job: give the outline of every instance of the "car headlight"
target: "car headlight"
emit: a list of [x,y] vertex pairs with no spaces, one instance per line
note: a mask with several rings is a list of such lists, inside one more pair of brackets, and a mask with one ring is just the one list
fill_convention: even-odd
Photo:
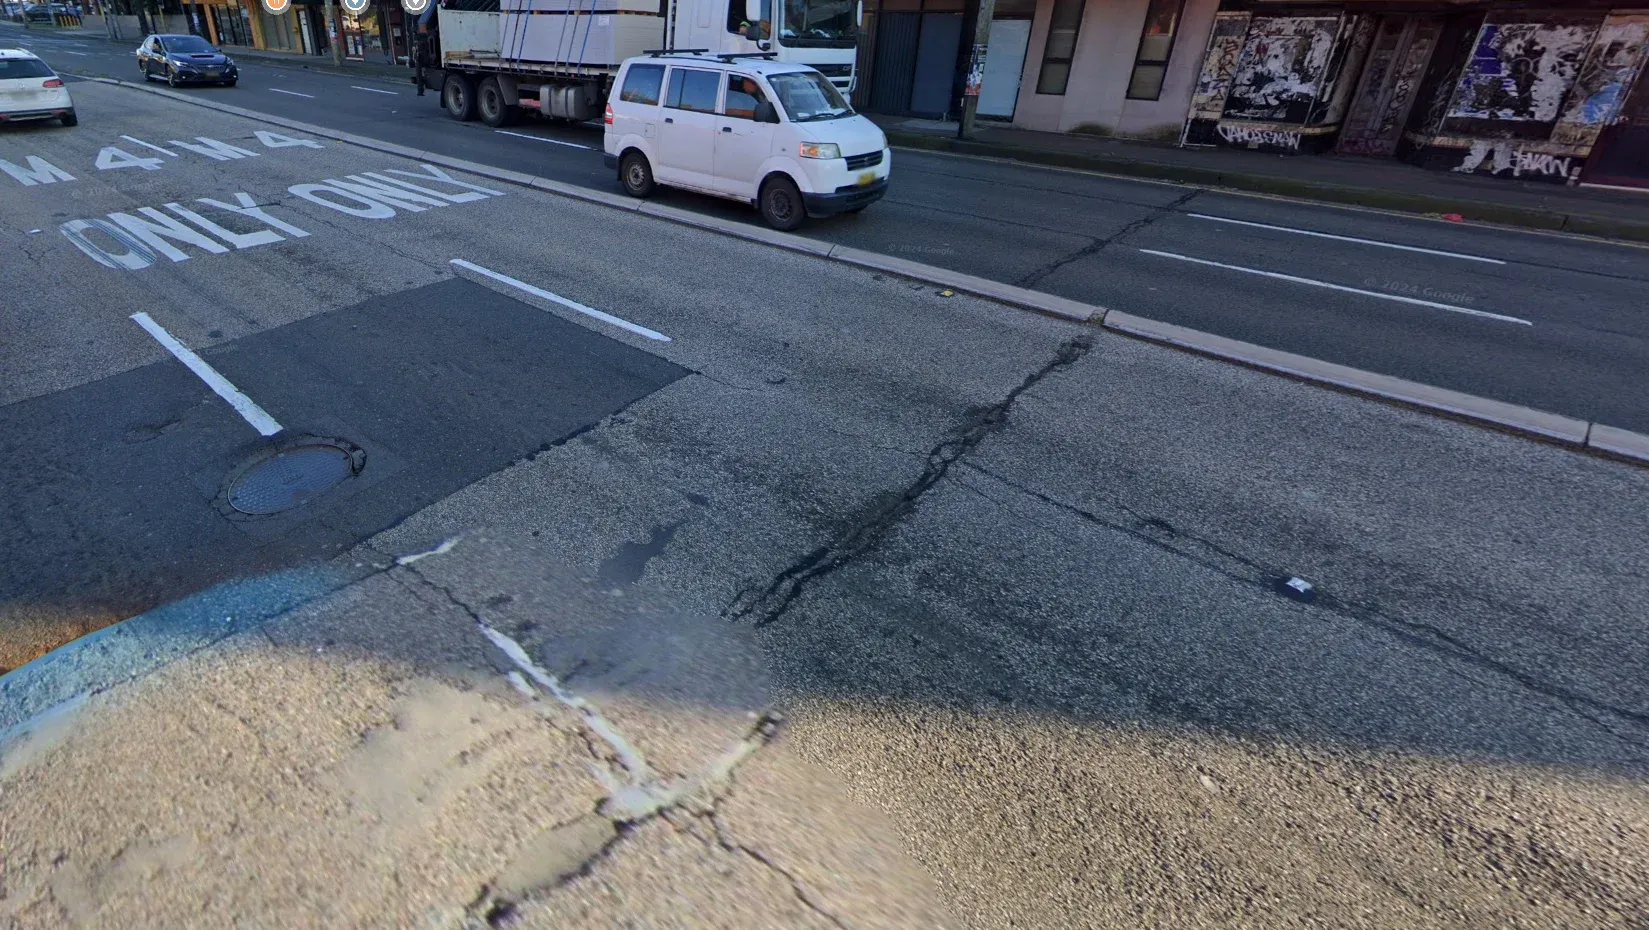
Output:
[[832,143],[801,142],[799,146],[799,155],[804,158],[823,159],[837,159],[841,157],[839,145]]

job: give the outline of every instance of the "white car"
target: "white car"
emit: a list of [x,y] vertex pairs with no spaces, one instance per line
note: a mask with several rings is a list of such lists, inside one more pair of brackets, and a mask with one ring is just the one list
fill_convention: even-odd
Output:
[[889,183],[891,152],[881,128],[853,111],[827,77],[812,68],[749,56],[662,53],[625,60],[605,110],[604,159],[629,195],[647,197],[659,183],[754,204],[767,224],[782,231],[796,229],[807,216],[857,212],[884,196]]
[[57,118],[65,126],[75,126],[78,122],[69,90],[62,79],[36,55],[23,49],[0,49],[0,123]]

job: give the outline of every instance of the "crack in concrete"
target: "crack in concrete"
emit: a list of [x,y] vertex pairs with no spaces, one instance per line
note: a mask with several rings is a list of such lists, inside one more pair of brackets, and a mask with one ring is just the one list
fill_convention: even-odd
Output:
[[[1461,639],[1432,624],[1392,616],[1371,605],[1341,598],[1321,589],[1314,605],[1440,656],[1449,657],[1559,703],[1618,740],[1637,747],[1649,747],[1649,741],[1620,732],[1595,715],[1600,712],[1639,726],[1649,726],[1649,714],[1620,706],[1544,680],[1481,652]],[[1237,583],[1271,590],[1278,579],[1289,577],[1289,572],[1275,570],[1207,539],[1180,531],[1167,521],[1143,515],[1121,503],[1114,504],[1137,521],[1132,528],[1053,497],[969,461],[964,466],[1026,496],[1072,514],[1092,524],[1119,533],[1195,563]],[[1172,540],[1188,540],[1250,570],[1252,574],[1237,571],[1175,545]],[[1145,532],[1146,527],[1158,528],[1168,539]]]
[[[699,806],[711,808],[729,791],[736,768],[775,739],[783,719],[774,712],[751,713],[752,721],[744,733],[694,777],[660,777],[638,749],[592,702],[568,690],[563,681],[536,663],[518,642],[488,624],[475,609],[449,587],[428,577],[416,564],[422,559],[450,552],[457,540],[448,540],[430,551],[397,558],[394,563],[419,583],[439,593],[474,622],[480,633],[516,667],[505,674],[513,687],[544,713],[549,712],[540,700],[546,694],[575,715],[587,751],[599,764],[592,771],[608,793],[597,804],[593,815],[611,822],[615,834],[554,884],[535,890],[532,894],[551,892],[587,874],[638,826],[655,817],[667,817],[671,811]],[[515,897],[499,893],[495,876],[465,908],[464,928],[496,928],[509,920],[527,896]]]
[[1098,253],[1110,245],[1142,229],[1176,210],[1202,191],[1192,190],[1166,205],[1156,208],[1145,216],[1131,222],[1110,236],[1095,240],[1074,252],[1056,259],[1030,272],[1016,282],[1019,286],[1032,287],[1059,269],[1071,263]]
[[1000,401],[971,414],[951,436],[935,445],[926,455],[926,466],[906,487],[869,512],[833,540],[810,551],[775,576],[763,589],[747,585],[722,612],[722,617],[736,621],[750,619],[756,627],[766,626],[781,618],[810,582],[832,573],[876,545],[883,535],[910,514],[917,502],[945,478],[952,466],[972,451],[990,435],[1005,426],[1010,411],[1021,394],[1045,378],[1076,363],[1090,351],[1094,342],[1085,334],[1063,342],[1051,360],[1027,376]]
[[741,854],[764,867],[785,880],[799,902],[841,930],[851,930],[851,925],[831,912],[818,900],[806,883],[793,873],[760,851],[737,840],[723,822],[716,805],[712,805],[701,817],[711,824],[716,843],[727,852]]

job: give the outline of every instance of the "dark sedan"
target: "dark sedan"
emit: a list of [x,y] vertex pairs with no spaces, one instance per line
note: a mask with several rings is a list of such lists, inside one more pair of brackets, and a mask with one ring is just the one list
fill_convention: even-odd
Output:
[[238,71],[233,60],[199,36],[183,34],[161,34],[148,36],[136,51],[139,67],[147,81],[161,76],[174,87],[187,83],[216,83],[231,87],[238,81]]

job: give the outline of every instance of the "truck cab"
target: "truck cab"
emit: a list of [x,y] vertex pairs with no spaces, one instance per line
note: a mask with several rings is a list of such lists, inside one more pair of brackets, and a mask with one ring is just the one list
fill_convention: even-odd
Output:
[[825,75],[845,97],[851,93],[862,4],[857,0],[680,0],[670,6],[670,47],[680,49],[701,49],[717,55],[741,55],[770,53],[776,62],[807,65]]

